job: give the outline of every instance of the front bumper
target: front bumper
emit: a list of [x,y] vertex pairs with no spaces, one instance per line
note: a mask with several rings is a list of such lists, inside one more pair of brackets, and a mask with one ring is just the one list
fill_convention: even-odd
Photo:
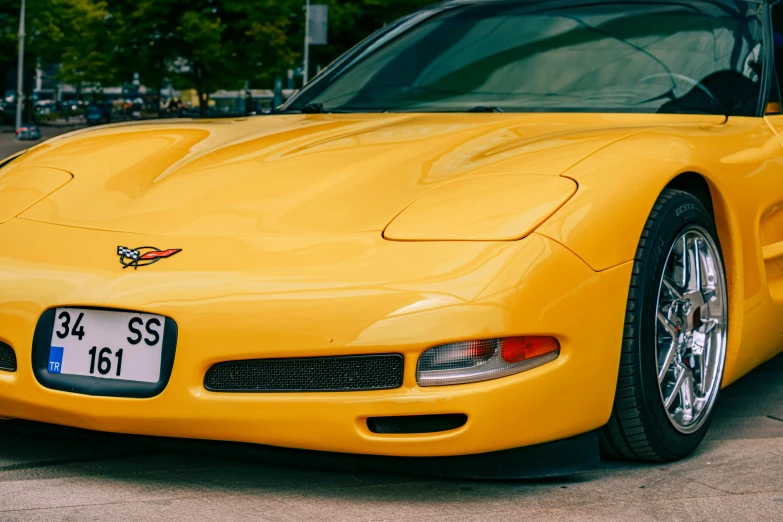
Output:
[[[170,246],[171,239],[55,226],[17,219],[0,228],[0,340],[14,346],[18,360],[17,373],[0,373],[0,415],[110,432],[243,442],[304,449],[391,456],[440,456],[467,455],[522,447],[567,438],[596,429],[608,421],[617,377],[630,263],[598,274],[558,243],[534,234],[523,241],[503,243],[395,243],[370,235],[349,238],[288,241],[183,237]],[[180,330],[173,372],[165,390],[156,398],[140,399],[85,396],[47,389],[34,378],[29,354],[36,323],[45,310],[58,306],[84,306],[126,309],[165,315],[175,320]],[[400,389],[362,392],[228,394],[208,392],[203,385],[204,374],[213,364],[228,360],[384,353],[401,353],[405,359],[404,383]],[[416,384],[416,359],[426,349],[445,342],[517,335],[554,335],[561,341],[562,353],[554,362],[518,375],[476,384],[423,388]],[[455,430],[435,434],[383,435],[371,433],[365,422],[369,416],[465,413],[468,423]],[[113,255],[120,244],[183,248],[180,255],[143,270],[123,270]]]

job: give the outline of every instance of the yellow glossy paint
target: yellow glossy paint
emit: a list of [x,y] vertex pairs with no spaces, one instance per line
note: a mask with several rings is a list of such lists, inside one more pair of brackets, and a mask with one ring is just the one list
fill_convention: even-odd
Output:
[[662,124],[611,145],[562,174],[578,182],[580,188],[574,198],[540,228],[539,232],[567,246],[595,270],[603,270],[625,262],[634,255],[645,222],[659,193],[679,174],[696,173],[705,179],[710,190],[728,274],[730,316],[729,341],[724,384],[732,382],[783,349],[783,295],[779,289],[779,279],[768,273],[764,261],[760,236],[762,217],[767,209],[783,204],[783,147],[770,118],[691,117],[694,123],[687,125]]
[[[518,240],[528,235],[571,198],[578,188],[575,182],[562,177],[511,174],[473,177],[459,179],[437,187],[417,200],[394,219],[384,232],[384,238],[396,240],[478,240],[489,241]],[[491,207],[491,212],[487,212],[487,207]]]
[[8,169],[0,173],[0,223],[6,222],[41,200],[70,181],[72,177],[69,173],[59,170],[41,167],[22,168]]
[[[776,289],[768,257],[778,251],[759,237],[777,237],[769,210],[783,203],[783,147],[771,119],[676,115],[514,114],[348,114],[270,116],[231,121],[120,125],[64,136],[33,150],[2,171],[3,176],[34,169],[60,169],[74,178],[46,197],[46,181],[37,186],[44,198],[0,226],[0,339],[17,349],[19,371],[0,374],[0,415],[117,432],[227,440],[334,451],[389,455],[458,455],[505,449],[555,440],[598,428],[608,420],[614,396],[632,261],[645,222],[660,191],[680,173],[695,172],[705,178],[711,190],[729,276],[731,317],[726,383],[783,349],[783,297]],[[76,395],[42,388],[31,371],[30,350],[34,328],[44,310],[59,306],[109,307],[162,314],[174,319],[180,329],[174,368],[168,387],[158,397],[143,400]],[[236,359],[391,353],[405,356],[405,379],[402,389],[352,393],[217,394],[203,388],[204,373],[213,363]],[[424,350],[446,342],[520,335],[555,335],[563,349],[557,361],[515,376],[473,384],[420,389],[415,382],[415,361]],[[376,435],[366,429],[367,416],[466,413],[469,421],[460,429],[433,435]],[[137,271],[123,269],[116,255],[117,245],[183,249],[179,255]]]
[[456,115],[359,115],[269,116],[231,123],[120,126],[56,141],[51,148],[32,155],[24,165],[58,167],[74,174],[76,180],[22,215],[26,219],[89,228],[168,235],[333,235],[384,230],[391,220],[414,201],[436,187],[461,178],[495,174],[532,174],[556,176],[605,145],[639,130],[630,120],[614,117],[596,118],[561,115],[546,119],[504,115],[467,118]]

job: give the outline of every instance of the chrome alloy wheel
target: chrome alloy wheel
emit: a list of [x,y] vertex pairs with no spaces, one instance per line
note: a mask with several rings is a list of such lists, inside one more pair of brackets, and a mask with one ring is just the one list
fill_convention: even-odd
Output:
[[669,252],[659,287],[655,335],[657,342],[657,372],[660,395],[669,418],[675,429],[688,435],[698,430],[708,418],[721,384],[726,353],[728,316],[725,275],[718,248],[708,232],[701,227],[693,225],[686,228],[680,233]]

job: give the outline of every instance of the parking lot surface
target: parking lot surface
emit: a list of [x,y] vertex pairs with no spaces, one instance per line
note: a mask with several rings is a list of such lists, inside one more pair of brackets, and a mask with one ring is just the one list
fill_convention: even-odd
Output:
[[42,139],[38,140],[22,141],[16,141],[13,126],[0,126],[0,160],[5,158],[25,149],[36,145],[45,140],[61,134],[81,128],[78,126],[63,126],[59,127],[41,126]]
[[693,457],[673,464],[651,465],[605,462],[597,470],[571,478],[534,482],[479,482],[430,478],[368,470],[301,468],[262,460],[237,452],[227,455],[223,449],[209,445],[192,447],[184,442],[141,439],[58,428],[10,420],[0,422],[0,521],[105,521],[128,520],[161,521],[276,520],[524,520],[549,521],[606,520],[629,521],[779,521],[783,520],[783,355],[766,364],[725,391],[707,440]]

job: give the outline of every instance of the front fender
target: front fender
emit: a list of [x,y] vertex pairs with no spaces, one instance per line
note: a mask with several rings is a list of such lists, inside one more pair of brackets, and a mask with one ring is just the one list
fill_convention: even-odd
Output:
[[635,135],[602,150],[563,174],[577,182],[580,188],[574,197],[537,231],[567,247],[597,272],[633,260],[646,222],[659,195],[674,178],[685,172],[697,173],[705,179],[710,189],[716,222],[727,270],[731,324],[724,385],[729,384],[775,354],[780,348],[779,316],[782,304],[772,299],[763,259],[759,230],[764,213],[782,201],[783,144],[761,118],[731,118],[724,125],[708,127],[700,126],[657,128]]
[[714,194],[728,189],[727,184],[732,176],[738,177],[762,167],[763,159],[747,156],[743,161],[726,162],[727,158],[748,145],[748,138],[715,126],[703,127],[653,129],[633,136],[609,146],[562,174],[578,183],[580,189],[569,202],[536,231],[566,246],[581,258],[593,269],[599,271],[620,265],[633,259],[645,224],[659,195],[674,178],[683,173],[694,172],[704,176]]

